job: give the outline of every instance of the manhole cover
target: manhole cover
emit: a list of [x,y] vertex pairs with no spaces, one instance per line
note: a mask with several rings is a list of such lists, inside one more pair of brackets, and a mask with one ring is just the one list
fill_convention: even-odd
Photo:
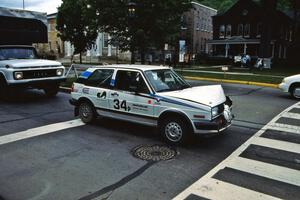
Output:
[[134,148],[132,152],[134,156],[140,159],[148,161],[155,161],[155,162],[163,160],[169,160],[173,158],[177,155],[177,151],[174,149],[167,146],[159,145],[144,145]]

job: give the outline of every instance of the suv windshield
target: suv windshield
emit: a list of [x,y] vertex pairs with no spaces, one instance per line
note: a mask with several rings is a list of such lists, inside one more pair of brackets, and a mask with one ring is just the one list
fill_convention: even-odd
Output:
[[0,60],[4,60],[21,59],[32,59],[36,58],[36,53],[34,49],[29,47],[28,48],[24,47],[0,47]]
[[172,70],[168,69],[163,69],[159,70],[153,70],[145,71],[145,74],[150,83],[155,90],[156,92],[160,92],[173,91],[180,90],[191,87],[188,83]]

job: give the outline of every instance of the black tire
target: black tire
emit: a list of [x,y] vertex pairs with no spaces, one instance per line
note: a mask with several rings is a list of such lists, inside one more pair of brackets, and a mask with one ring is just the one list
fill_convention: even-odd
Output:
[[8,94],[8,87],[6,81],[3,76],[0,76],[0,98],[3,98],[7,96]]
[[172,145],[180,145],[185,144],[191,139],[192,133],[192,129],[190,125],[189,127],[189,122],[188,122],[182,117],[174,117],[170,118],[167,118],[162,121],[159,126],[159,130],[161,135],[166,142]]
[[94,106],[90,103],[86,101],[84,101],[80,103],[78,107],[78,114],[80,118],[84,123],[88,124],[94,122],[97,116],[96,113]]
[[45,91],[46,96],[51,97],[52,97],[56,96],[59,91],[59,87],[57,84],[56,86],[48,87],[49,88],[44,88],[44,93]]
[[300,90],[300,85],[297,85],[292,87],[290,92],[292,97],[295,99],[300,99],[300,95],[298,95],[296,94],[296,90]]

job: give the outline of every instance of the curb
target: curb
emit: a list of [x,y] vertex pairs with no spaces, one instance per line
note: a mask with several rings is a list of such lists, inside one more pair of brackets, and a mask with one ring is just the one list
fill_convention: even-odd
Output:
[[259,86],[264,87],[268,87],[278,89],[279,87],[279,85],[277,84],[263,83],[259,82],[245,81],[234,80],[220,79],[211,78],[197,77],[184,76],[184,78],[191,80],[207,81],[211,81],[225,83],[241,84],[248,85]]

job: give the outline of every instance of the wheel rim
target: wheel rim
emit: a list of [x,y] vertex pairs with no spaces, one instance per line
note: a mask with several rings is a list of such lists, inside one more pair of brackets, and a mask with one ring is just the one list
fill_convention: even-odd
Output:
[[300,88],[295,88],[293,92],[293,96],[298,99],[300,98]]
[[86,119],[90,118],[92,115],[92,110],[90,106],[86,104],[82,104],[80,107],[80,112],[82,117]]
[[171,122],[167,124],[165,128],[165,134],[168,139],[173,142],[177,142],[180,141],[183,135],[183,131],[181,127],[178,123],[174,122]]

